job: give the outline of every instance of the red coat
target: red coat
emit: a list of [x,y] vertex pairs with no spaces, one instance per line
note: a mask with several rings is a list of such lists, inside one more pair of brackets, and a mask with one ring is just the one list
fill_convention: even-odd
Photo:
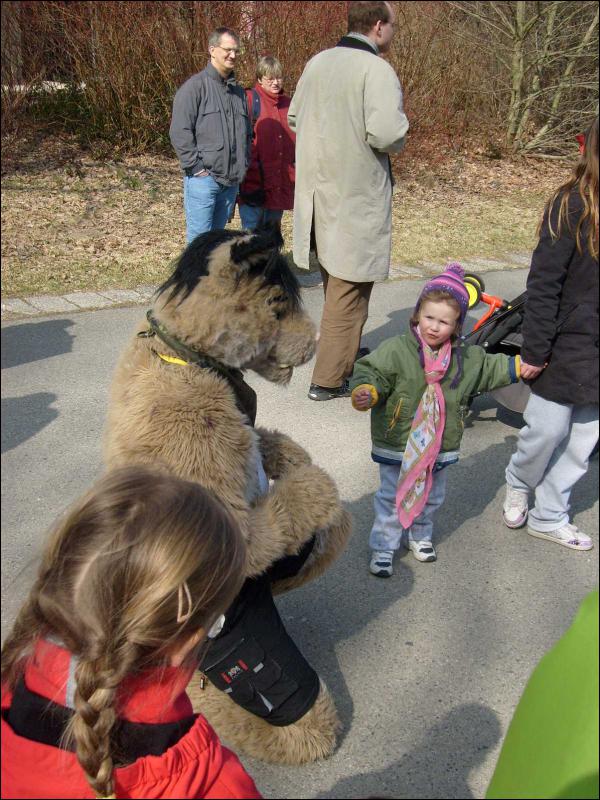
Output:
[[[288,210],[293,208],[294,202],[295,168],[295,134],[290,130],[287,118],[290,99],[287,95],[281,94],[274,96],[268,93],[257,83],[255,87],[260,97],[260,115],[254,123],[254,134],[250,164],[240,191],[251,192],[263,187],[266,193],[265,208],[275,210]],[[248,106],[252,114],[252,90],[247,90]],[[263,171],[264,185],[260,174],[259,161]]]
[[[220,744],[218,737],[203,717],[198,716],[187,732],[160,756],[150,755],[139,758],[132,764],[114,770],[116,798],[262,798],[252,780],[247,774],[236,756]],[[12,703],[12,692],[2,692],[2,798],[90,798],[94,796],[74,753],[24,738],[16,734],[4,718]],[[185,690],[191,674],[173,667],[160,672],[153,670],[127,682],[118,705],[119,717],[135,723],[170,723],[192,715],[192,707]],[[69,680],[71,656],[67,651],[45,640],[38,644],[24,677],[27,689],[64,707],[69,705],[68,696],[73,683]]]

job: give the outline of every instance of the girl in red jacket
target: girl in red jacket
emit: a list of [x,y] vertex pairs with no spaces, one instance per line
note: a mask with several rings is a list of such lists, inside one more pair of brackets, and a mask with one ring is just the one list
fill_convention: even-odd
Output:
[[194,714],[185,689],[196,668],[200,652],[242,584],[245,564],[245,545],[237,526],[214,498],[200,486],[145,467],[133,467],[110,472],[60,520],[47,547],[36,582],[2,650],[2,798],[260,798],[260,794],[235,755],[223,747],[203,717]]
[[290,97],[283,93],[283,75],[281,63],[274,56],[264,56],[259,59],[257,66],[257,81],[254,88],[247,91],[248,107],[254,133],[249,167],[240,189],[238,200],[242,228],[253,230],[261,223],[280,222],[284,211],[292,209],[294,204],[295,168],[295,135],[289,127],[287,118],[290,102]]

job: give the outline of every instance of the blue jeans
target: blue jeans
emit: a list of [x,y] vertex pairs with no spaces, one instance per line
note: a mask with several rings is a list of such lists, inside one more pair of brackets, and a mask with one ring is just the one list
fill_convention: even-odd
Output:
[[186,236],[188,244],[199,235],[212,230],[223,229],[232,215],[238,190],[238,184],[227,188],[218,183],[211,175],[200,177],[184,176],[184,206],[186,221]]
[[512,487],[528,494],[531,489],[535,492],[535,506],[529,511],[528,526],[539,532],[547,532],[561,527],[569,522],[570,496],[572,488],[587,471],[590,455],[598,439],[599,427],[598,405],[575,406],[553,402],[532,393],[524,413],[525,426],[520,430],[517,448],[506,470],[506,481]]
[[[372,550],[379,551],[391,551],[399,549],[405,532],[399,521],[396,509],[396,494],[400,469],[401,464],[379,464],[381,484],[374,497],[375,520],[371,531],[369,545]],[[431,490],[424,509],[414,521],[408,532],[408,540],[413,541],[432,541],[433,527],[433,515],[442,504],[445,497],[447,478],[447,466],[434,472]]]
[[274,210],[261,207],[255,207],[243,204],[239,204],[239,211],[243,229],[252,231],[262,222],[276,221],[280,222],[283,214],[283,210]]

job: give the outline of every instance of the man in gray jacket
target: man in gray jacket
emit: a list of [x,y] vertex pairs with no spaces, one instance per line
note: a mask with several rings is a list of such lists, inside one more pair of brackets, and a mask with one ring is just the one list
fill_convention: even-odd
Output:
[[208,40],[210,57],[207,67],[187,80],[179,89],[174,97],[170,137],[184,173],[184,204],[188,244],[201,233],[224,228],[233,211],[239,185],[243,179],[249,162],[252,134],[244,89],[236,82],[233,70],[239,47],[239,37],[232,29],[221,27],[211,33]]

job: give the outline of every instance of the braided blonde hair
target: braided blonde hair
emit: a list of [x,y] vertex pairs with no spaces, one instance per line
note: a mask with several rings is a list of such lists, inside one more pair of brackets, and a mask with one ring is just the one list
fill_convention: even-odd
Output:
[[[58,638],[76,659],[74,713],[63,740],[63,747],[73,741],[77,758],[94,793],[101,797],[115,796],[111,732],[117,720],[115,701],[120,686],[127,677],[149,667],[168,664],[169,656],[187,643],[201,629],[205,631],[230,604],[240,588],[245,572],[246,547],[238,526],[216,499],[200,486],[147,467],[132,467],[109,472],[59,520],[45,551],[38,577],[3,647],[1,676],[3,685],[13,689],[22,675],[37,641],[48,634]],[[181,613],[182,585],[190,602],[185,614]]]

